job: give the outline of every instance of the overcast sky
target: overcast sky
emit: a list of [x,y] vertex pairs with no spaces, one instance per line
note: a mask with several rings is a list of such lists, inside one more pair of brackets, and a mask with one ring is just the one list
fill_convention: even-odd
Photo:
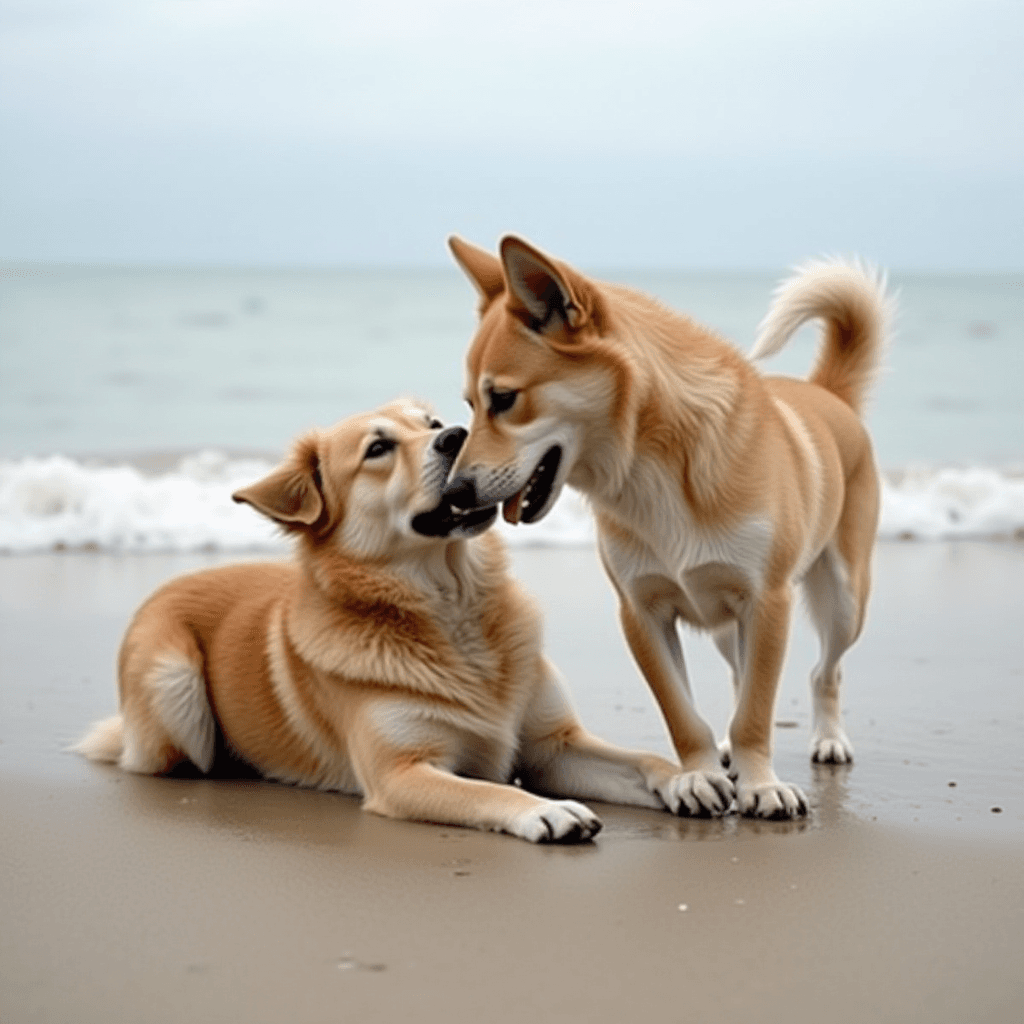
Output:
[[1008,0],[359,0],[0,0],[0,258],[265,264],[444,264],[444,238],[453,231],[490,247],[510,229],[585,267],[778,268],[822,252],[858,253],[898,270],[1024,271],[1024,2]]

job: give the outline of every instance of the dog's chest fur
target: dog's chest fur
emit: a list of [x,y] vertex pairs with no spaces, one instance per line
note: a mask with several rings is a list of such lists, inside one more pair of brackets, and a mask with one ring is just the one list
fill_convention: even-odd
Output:
[[453,653],[464,665],[469,675],[485,680],[494,678],[499,672],[502,658],[484,634],[481,616],[481,607],[485,598],[483,594],[463,594],[450,590],[435,590],[429,597],[433,620],[448,641]]
[[594,501],[603,561],[621,591],[646,604],[654,598],[669,601],[684,619],[697,626],[713,626],[737,613],[739,603],[763,587],[773,536],[769,518],[751,514],[729,525],[712,528],[697,522],[677,484],[667,477],[663,467],[652,461],[638,460],[629,484],[616,501]]
[[448,696],[462,703],[462,711],[453,716],[445,705],[420,705],[415,717],[445,723],[459,734],[458,757],[450,767],[458,773],[493,781],[508,781],[525,707],[539,683],[539,633],[531,604],[515,589],[509,591],[503,604],[500,625],[496,626],[486,606],[497,581],[492,580],[487,588],[479,589],[464,579],[454,588],[434,580],[421,590],[431,607],[431,618],[446,641],[454,671],[447,678]]
[[478,613],[460,608],[452,609],[453,615],[442,624],[448,635],[453,648],[473,673],[485,678],[494,676],[499,669],[500,659],[497,653],[487,642],[482,630]]

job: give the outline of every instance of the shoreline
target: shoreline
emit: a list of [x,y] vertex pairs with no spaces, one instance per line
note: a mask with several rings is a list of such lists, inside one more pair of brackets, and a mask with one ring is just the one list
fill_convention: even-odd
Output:
[[[844,704],[857,759],[851,768],[812,767],[807,759],[808,675],[816,653],[806,621],[799,615],[776,710],[778,773],[805,787],[814,808],[807,822],[695,821],[594,803],[606,826],[593,844],[539,848],[506,836],[375,818],[351,798],[260,782],[133,777],[62,752],[88,725],[115,709],[113,659],[129,614],[160,581],[181,571],[242,559],[220,555],[25,555],[3,559],[0,581],[0,861],[8,867],[0,881],[0,1015],[5,1020],[171,1020],[320,1021],[565,1020],[624,1021],[641,1015],[774,1021],[1011,1021],[1024,996],[1017,955],[1024,934],[1024,663],[1017,620],[1024,603],[1024,546],[959,542],[878,545],[869,625],[847,659]],[[613,596],[591,548],[512,550],[513,569],[545,609],[547,646],[587,727],[618,743],[668,752],[663,725],[618,633]],[[698,707],[719,731],[728,717],[730,694],[724,666],[708,642],[687,634],[684,643]]]

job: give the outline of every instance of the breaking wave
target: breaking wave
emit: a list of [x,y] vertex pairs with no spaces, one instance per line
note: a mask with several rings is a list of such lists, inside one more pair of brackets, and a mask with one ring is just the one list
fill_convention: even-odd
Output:
[[[288,544],[274,526],[246,505],[237,505],[229,498],[233,491],[262,477],[273,467],[270,462],[254,458],[234,458],[216,451],[204,451],[185,457],[170,471],[149,475],[130,465],[96,465],[59,455],[0,461],[0,552],[9,554],[63,550],[91,550],[129,553],[217,551],[282,551]],[[901,540],[994,539],[1024,539],[1024,472],[983,467],[909,469],[885,476],[880,538]],[[498,526],[512,546],[577,546],[593,543],[593,521],[586,503],[575,492],[565,491],[554,510],[539,525],[514,527]]]

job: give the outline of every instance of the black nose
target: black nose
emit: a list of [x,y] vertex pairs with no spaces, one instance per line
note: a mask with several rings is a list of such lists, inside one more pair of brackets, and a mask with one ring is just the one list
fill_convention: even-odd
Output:
[[465,510],[477,508],[477,497],[474,481],[468,477],[459,475],[448,485],[443,494],[443,498],[456,508]]
[[458,426],[453,426],[441,431],[433,440],[433,448],[442,455],[455,456],[461,448],[468,434],[465,428]]

